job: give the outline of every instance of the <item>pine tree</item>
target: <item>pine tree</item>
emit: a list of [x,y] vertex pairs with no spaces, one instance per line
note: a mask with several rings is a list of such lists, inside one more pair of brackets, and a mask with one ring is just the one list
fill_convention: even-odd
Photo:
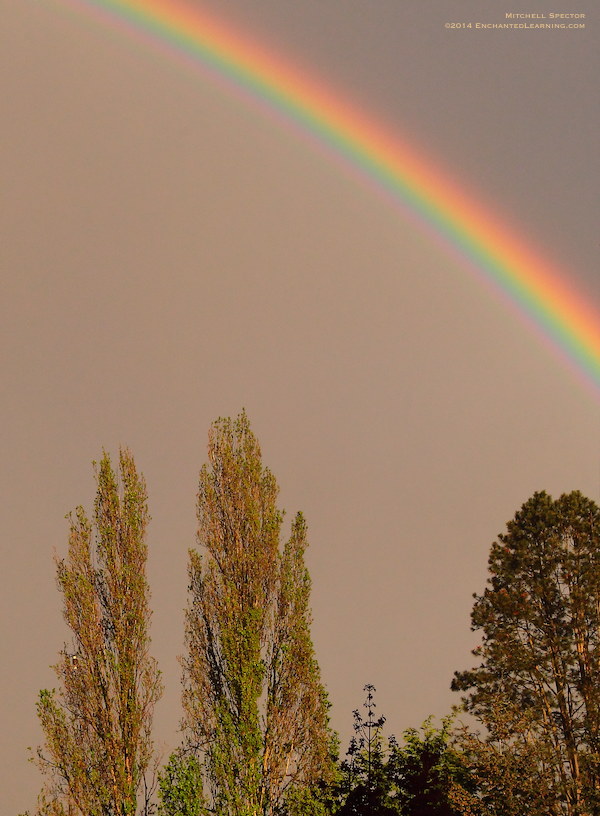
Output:
[[456,674],[452,688],[469,692],[464,701],[466,709],[481,719],[489,732],[489,745],[502,745],[505,759],[510,744],[516,756],[528,750],[532,777],[540,782],[533,787],[546,797],[539,809],[576,816],[600,813],[600,508],[577,491],[554,500],[544,492],[535,494],[507,525],[507,530],[492,547],[489,562],[490,577],[484,595],[476,598],[472,614],[472,629],[482,631],[483,645],[473,652],[483,660],[478,668]]
[[145,481],[137,473],[131,452],[121,449],[119,460],[120,481],[112,470],[109,456],[105,454],[97,471],[97,491],[93,525],[80,506],[70,520],[68,559],[57,561],[57,584],[64,601],[63,614],[73,639],[54,668],[62,684],[60,691],[41,690],[37,709],[47,743],[37,751],[37,763],[47,780],[39,801],[38,812],[62,816],[129,816],[148,811],[151,784],[146,777],[152,758],[151,732],[153,709],[162,692],[159,671],[149,653],[149,590],[146,578],[146,527],[149,519]]
[[487,720],[493,724],[493,733],[485,736],[471,731],[464,725],[453,733],[451,747],[455,758],[459,761],[458,774],[453,775],[448,797],[457,811],[465,816],[524,816],[558,816],[562,811],[554,785],[554,776],[552,766],[542,760],[539,742],[530,733],[528,712],[523,712],[521,720],[516,719],[513,711],[508,718],[502,698],[490,702],[491,709]]
[[209,463],[201,469],[198,499],[198,542],[204,553],[191,550],[189,572],[191,597],[186,616],[187,657],[183,661],[185,722],[190,743],[194,744],[203,758],[213,806],[220,815],[245,816],[271,813],[283,807],[287,794],[310,786],[330,770],[328,704],[310,637],[310,578],[304,563],[306,524],[300,513],[294,518],[291,536],[282,550],[280,543],[282,516],[276,505],[278,486],[272,473],[262,465],[260,448],[244,412],[236,420],[220,419],[211,426],[208,449]]

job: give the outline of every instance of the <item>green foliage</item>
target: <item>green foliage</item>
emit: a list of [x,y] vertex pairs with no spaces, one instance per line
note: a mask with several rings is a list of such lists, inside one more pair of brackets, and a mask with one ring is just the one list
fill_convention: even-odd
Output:
[[535,494],[507,525],[507,530],[492,547],[489,562],[490,577],[484,594],[476,598],[472,614],[472,629],[482,631],[482,646],[473,653],[482,659],[478,668],[456,674],[452,688],[469,692],[463,701],[466,709],[481,719],[488,732],[487,774],[496,768],[506,802],[508,779],[519,779],[520,769],[529,763],[532,785],[516,784],[514,812],[518,812],[520,799],[532,793],[536,809],[577,816],[600,811],[600,509],[579,492],[562,495],[556,502],[544,492]]
[[357,709],[354,713],[355,737],[351,740],[346,759],[339,764],[339,776],[329,812],[342,816],[460,816],[483,816],[476,779],[469,764],[463,747],[458,741],[451,716],[442,720],[441,728],[436,728],[431,717],[419,729],[409,728],[404,733],[401,745],[392,735],[385,746],[382,737],[382,729],[386,718],[374,716],[373,686],[365,686],[368,696],[365,705],[369,712],[364,719]]
[[[147,812],[150,793],[145,776],[152,757],[151,729],[153,708],[162,691],[157,665],[149,655],[149,590],[146,578],[147,547],[144,535],[149,518],[145,482],[137,473],[131,452],[122,449],[119,460],[120,480],[113,471],[108,455],[104,455],[96,474],[97,490],[93,525],[80,507],[70,519],[68,559],[57,561],[57,583],[64,600],[63,616],[72,634],[72,645],[64,650],[55,670],[63,686],[57,691],[41,690],[36,708],[47,743],[37,751],[37,763],[47,781],[38,803],[38,813],[56,816],[133,816],[140,806]],[[140,790],[144,792],[141,803],[137,801]]]
[[183,661],[185,681],[183,699],[190,744],[200,747],[213,807],[220,813],[235,816],[272,812],[282,807],[291,790],[310,789],[320,777],[330,774],[328,704],[310,637],[310,579],[304,563],[306,524],[300,513],[293,521],[291,537],[282,549],[280,539],[283,518],[276,505],[278,486],[272,473],[262,465],[260,448],[244,412],[235,420],[221,419],[214,423],[209,434],[209,464],[201,469],[198,499],[198,542],[204,553],[190,551],[190,602],[186,617],[187,656]]
[[159,775],[159,788],[158,793],[160,802],[158,810],[159,816],[204,816],[208,813],[203,794],[202,771],[201,765],[196,756],[179,750],[172,754],[167,764],[161,771]]
[[[289,540],[282,542],[283,515],[277,507],[278,487],[273,475],[262,463],[260,447],[244,412],[236,420],[220,419],[209,430],[209,463],[201,469],[197,510],[199,551],[190,550],[190,599],[186,615],[187,656],[183,660],[186,745],[174,753],[158,776],[158,816],[523,816],[600,816],[600,508],[577,491],[554,500],[542,491],[526,502],[491,548],[488,586],[472,607],[472,628],[482,633],[478,668],[456,673],[452,688],[466,693],[461,706],[485,725],[485,738],[445,718],[437,729],[430,717],[420,729],[407,728],[401,743],[382,740],[383,717],[375,718],[374,686],[365,686],[367,715],[354,711],[354,735],[344,762],[337,762],[338,744],[328,725],[328,703],[311,639],[310,578],[304,562],[308,530],[301,512],[293,519]],[[46,778],[35,816],[131,816],[156,813],[147,776],[152,757],[152,711],[162,691],[157,665],[149,656],[149,592],[146,576],[148,510],[145,484],[128,451],[121,451],[117,476],[105,454],[96,472],[97,493],[91,522],[80,507],[71,515],[68,558],[55,561],[64,617],[73,637],[55,668],[60,688],[40,691],[37,710],[46,741],[35,760]]]
[[392,743],[388,765],[388,775],[395,788],[397,805],[401,813],[407,816],[456,816],[460,813],[455,794],[457,789],[472,791],[474,787],[461,755],[452,744],[452,717],[443,718],[441,728],[435,728],[431,716],[422,726],[420,731],[414,728],[407,729],[403,735],[403,744]]
[[329,794],[329,786],[316,784],[312,786],[294,787],[290,788],[285,797],[285,799],[279,810],[282,816],[328,816],[332,811],[334,805]]
[[339,739],[337,733],[330,731],[328,748],[329,756],[329,761],[326,767],[327,772],[311,784],[299,786],[288,786],[284,797],[277,810],[279,816],[327,816],[338,811],[340,804],[340,787],[342,779],[341,769],[338,763],[339,753]]

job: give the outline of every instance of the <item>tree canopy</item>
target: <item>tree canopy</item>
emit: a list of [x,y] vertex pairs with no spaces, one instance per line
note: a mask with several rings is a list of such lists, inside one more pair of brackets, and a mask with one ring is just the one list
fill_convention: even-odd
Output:
[[472,628],[482,632],[482,645],[473,653],[482,659],[478,668],[456,673],[453,689],[468,692],[463,701],[467,710],[477,716],[489,731],[489,745],[504,746],[504,756],[529,753],[530,777],[538,780],[533,790],[542,811],[574,815],[600,813],[600,509],[580,492],[567,493],[556,500],[542,491],[528,500],[492,546],[489,562],[490,577],[484,595],[476,597],[472,615]]
[[339,762],[337,735],[329,730],[329,705],[311,640],[310,577],[305,564],[308,525],[300,512],[293,518],[289,538],[282,540],[284,514],[277,506],[279,488],[271,471],[263,465],[259,443],[244,412],[235,419],[219,419],[209,428],[208,463],[199,471],[197,550],[189,550],[189,597],[185,620],[186,653],[183,659],[184,742],[158,775],[158,803],[154,801],[152,723],[154,706],[162,692],[159,669],[149,653],[150,595],[146,577],[148,509],[146,487],[129,450],[120,450],[118,474],[106,454],[95,468],[97,488],[92,521],[80,506],[69,517],[68,556],[56,561],[56,578],[71,636],[54,668],[61,687],[40,692],[37,708],[46,743],[33,758],[46,778],[36,813],[43,816],[367,816],[600,816],[600,507],[577,491],[553,499],[543,491],[532,495],[490,547],[488,587],[475,600],[470,620],[483,639],[474,653],[480,665],[455,674],[452,688],[463,693],[462,709],[479,720],[485,733],[454,726],[454,716],[405,730],[402,743],[382,737],[385,718],[375,716],[374,685],[365,686],[367,715],[354,711],[354,734],[345,759]]
[[119,477],[114,474],[108,454],[104,454],[96,474],[97,486],[93,524],[80,506],[70,520],[68,559],[57,561],[57,585],[63,597],[63,616],[72,634],[72,644],[64,649],[55,670],[63,685],[59,691],[40,691],[38,713],[46,740],[46,747],[38,749],[37,762],[48,783],[40,797],[39,812],[62,816],[133,816],[140,810],[147,811],[152,791],[146,775],[152,756],[151,728],[154,705],[162,693],[159,670],[149,654],[149,589],[146,577],[146,528],[149,520],[145,480],[137,473],[131,452],[121,449],[119,460]]
[[185,684],[183,699],[189,741],[202,755],[213,806],[219,813],[234,816],[271,812],[283,806],[286,796],[327,776],[330,763],[329,749],[328,704],[310,637],[310,578],[303,559],[307,544],[305,520],[300,512],[294,519],[289,540],[281,547],[282,515],[276,506],[278,487],[272,472],[262,465],[260,447],[244,412],[235,420],[221,419],[214,423],[209,434],[209,464],[201,469],[197,508],[199,552],[190,550],[190,601],[186,616],[187,655],[183,661]]

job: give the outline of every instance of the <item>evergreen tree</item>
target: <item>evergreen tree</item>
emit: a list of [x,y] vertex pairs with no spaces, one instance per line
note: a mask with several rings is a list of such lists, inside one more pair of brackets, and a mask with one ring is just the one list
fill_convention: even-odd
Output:
[[208,445],[209,465],[201,469],[198,499],[198,543],[204,552],[190,551],[190,601],[186,616],[187,657],[183,661],[185,683],[183,701],[189,741],[202,755],[213,807],[220,815],[245,816],[271,813],[284,807],[286,797],[330,774],[328,704],[310,637],[310,579],[304,563],[306,524],[300,513],[293,519],[291,536],[282,550],[280,544],[282,517],[276,505],[278,486],[272,473],[262,465],[260,448],[244,412],[236,420],[220,419],[211,426]]
[[146,527],[149,519],[145,481],[137,472],[130,451],[122,449],[119,460],[120,481],[112,470],[109,456],[105,454],[97,472],[97,490],[93,525],[80,506],[70,520],[68,559],[57,561],[57,584],[64,601],[63,616],[72,633],[72,645],[63,652],[55,670],[63,685],[59,692],[41,690],[37,709],[46,740],[45,748],[38,748],[37,763],[46,777],[46,786],[40,797],[38,812],[55,816],[132,816],[139,812],[147,812],[152,791],[146,775],[152,758],[151,732],[153,707],[163,691],[155,661],[149,655],[149,591],[146,575]]
[[[507,525],[507,530],[492,547],[489,562],[490,577],[484,594],[476,599],[472,614],[472,629],[482,631],[483,643],[474,653],[482,659],[479,668],[457,673],[452,688],[469,692],[463,701],[466,709],[479,717],[489,732],[489,746],[503,749],[487,759],[513,756],[513,767],[529,751],[530,775],[539,783],[529,787],[546,798],[535,806],[550,812],[577,816],[600,813],[600,509],[578,491],[561,496],[556,502],[544,492],[535,494]],[[506,761],[498,767],[509,768]]]
[[521,721],[515,721],[514,714],[507,719],[501,699],[496,701],[490,719],[494,725],[493,736],[482,737],[479,733],[474,733],[464,726],[452,735],[452,746],[460,760],[462,772],[457,784],[451,784],[448,795],[456,810],[465,816],[521,816],[525,813],[529,816],[558,816],[561,812],[553,786],[552,766],[540,761],[539,745],[528,737],[528,716],[525,712]]

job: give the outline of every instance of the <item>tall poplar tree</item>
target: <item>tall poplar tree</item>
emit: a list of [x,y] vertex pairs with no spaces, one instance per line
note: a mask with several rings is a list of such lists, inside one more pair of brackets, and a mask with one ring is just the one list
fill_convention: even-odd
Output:
[[37,811],[58,816],[131,816],[148,811],[151,786],[146,777],[152,758],[151,728],[154,704],[163,692],[155,660],[149,656],[149,589],[146,577],[146,527],[149,520],[145,479],[137,473],[132,454],[121,449],[119,460],[120,480],[113,471],[109,456],[105,454],[96,473],[97,487],[93,524],[80,506],[71,517],[67,560],[57,560],[57,583],[64,600],[63,616],[72,634],[72,644],[64,650],[55,669],[62,686],[59,692],[44,690],[39,694],[38,713],[46,740],[44,748],[38,748],[37,763],[47,779]]
[[211,426],[208,449],[209,464],[201,469],[197,508],[198,526],[197,540],[204,553],[191,550],[189,571],[191,596],[186,616],[187,657],[183,660],[185,721],[190,739],[203,757],[213,806],[220,815],[245,816],[272,813],[283,808],[287,794],[309,786],[330,772],[328,706],[310,636],[310,578],[304,563],[307,527],[301,513],[294,518],[290,539],[281,547],[282,515],[276,507],[278,487],[272,472],[262,465],[260,448],[244,412],[236,420],[220,419]]
[[557,501],[542,491],[526,502],[491,549],[488,586],[483,595],[476,598],[472,614],[472,629],[482,631],[482,645],[473,653],[482,658],[480,667],[456,674],[452,688],[469,692],[464,701],[466,708],[481,719],[489,731],[489,746],[496,751],[482,755],[501,762],[504,776],[519,763],[507,760],[509,750],[527,757],[533,780],[543,800],[535,804],[541,812],[578,816],[600,813],[600,509],[579,492],[562,495]]

